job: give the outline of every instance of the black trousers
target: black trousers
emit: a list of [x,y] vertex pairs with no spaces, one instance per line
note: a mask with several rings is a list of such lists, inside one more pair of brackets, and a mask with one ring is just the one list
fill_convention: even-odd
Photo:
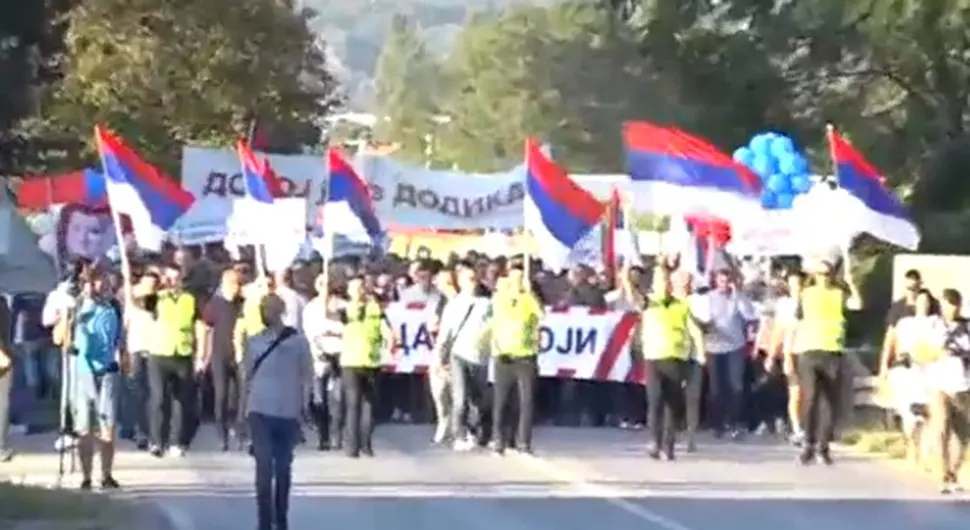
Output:
[[532,437],[534,422],[535,397],[538,375],[538,366],[536,357],[520,358],[496,357],[495,362],[493,407],[492,414],[492,438],[497,450],[502,450],[510,444],[512,437],[511,428],[507,428],[506,415],[510,413],[510,399],[513,389],[517,389],[518,397],[518,422],[516,439],[518,448],[529,451],[532,446]]
[[835,434],[836,420],[840,407],[840,397],[842,390],[843,366],[843,357],[840,352],[826,351],[809,351],[801,354],[798,361],[799,379],[803,402],[801,419],[807,447],[813,448],[817,446],[821,449],[827,449]]
[[340,448],[343,442],[344,412],[343,379],[339,365],[335,357],[328,359],[329,366],[326,372],[314,378],[314,402],[311,408],[320,447]]
[[686,373],[685,398],[685,425],[688,437],[692,439],[699,428],[702,416],[704,382],[706,374],[705,368],[697,362],[692,360],[688,362]]
[[363,450],[367,451],[372,450],[372,437],[375,425],[374,414],[377,401],[376,381],[378,372],[378,368],[344,367],[342,375],[344,391],[345,417],[346,430],[345,437],[345,448],[349,454],[356,454]]
[[676,438],[678,420],[682,415],[685,408],[685,387],[691,366],[688,361],[676,359],[662,359],[660,360],[647,360],[646,365],[648,377],[647,386],[648,404],[647,421],[654,447],[672,453]]
[[192,357],[174,357],[148,356],[148,375],[150,395],[149,426],[149,437],[151,443],[160,447],[168,446],[173,438],[176,445],[187,448],[191,442],[195,417],[196,385]]
[[230,429],[240,430],[245,423],[243,415],[245,408],[245,388],[246,384],[244,370],[233,361],[215,359],[211,365],[211,371],[214,399],[214,420],[220,431],[223,441],[228,441]]

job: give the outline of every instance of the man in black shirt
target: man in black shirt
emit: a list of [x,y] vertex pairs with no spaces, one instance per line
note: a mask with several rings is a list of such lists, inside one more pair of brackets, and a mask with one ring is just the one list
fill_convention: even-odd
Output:
[[[561,420],[565,414],[568,423],[573,424],[577,422],[581,425],[601,425],[605,419],[605,410],[608,399],[608,390],[600,382],[584,380],[566,380],[561,382],[560,393],[560,408],[558,416]],[[591,282],[592,272],[587,266],[577,265],[568,272],[567,277],[568,286],[560,303],[563,306],[607,310],[607,305],[604,292]]]
[[[896,300],[891,304],[886,316],[886,326],[879,366],[880,374],[885,374],[893,362],[896,353],[896,326],[903,318],[915,315],[915,300],[923,287],[920,272],[914,269],[909,269],[904,276],[904,294],[902,298]],[[931,313],[938,313],[938,308],[937,300],[932,301]]]
[[223,452],[228,450],[230,437],[235,437],[242,447],[243,441],[237,427],[241,425],[241,416],[244,412],[243,407],[245,376],[239,362],[241,352],[236,352],[233,343],[233,334],[237,321],[241,315],[242,301],[240,297],[241,281],[239,273],[233,269],[227,269],[222,274],[219,290],[209,300],[203,310],[202,319],[207,329],[208,342],[206,350],[206,363],[211,373],[214,393],[214,411],[215,421],[221,436]]

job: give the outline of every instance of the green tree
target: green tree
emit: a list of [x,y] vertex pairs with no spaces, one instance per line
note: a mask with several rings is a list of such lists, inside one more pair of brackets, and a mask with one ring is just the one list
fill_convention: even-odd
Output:
[[407,16],[395,16],[377,63],[375,80],[377,125],[376,135],[380,140],[399,142],[401,146],[400,154],[403,158],[415,161],[423,161],[437,111],[440,82],[439,65],[427,49],[416,23]]
[[52,58],[62,50],[64,25],[57,20],[68,9],[76,4],[76,0],[49,0],[28,2],[4,2],[0,8],[0,92],[3,96],[0,100],[0,175],[17,175],[25,173],[34,168],[39,145],[32,145],[15,130],[20,120],[36,112],[38,104],[36,95],[39,89],[57,78],[58,70]]
[[441,108],[454,119],[441,138],[441,156],[467,169],[496,170],[521,161],[523,140],[529,134],[553,144],[559,157],[574,171],[614,171],[622,168],[620,134],[623,121],[644,117],[663,122],[678,121],[682,110],[676,92],[672,91],[650,61],[641,60],[633,37],[602,8],[583,2],[569,2],[551,7],[520,7],[511,9],[497,19],[482,17],[471,22],[462,32],[446,65],[448,92]]
[[288,147],[293,150],[319,139],[313,122],[339,103],[334,80],[327,71],[321,45],[308,28],[309,12],[295,12],[292,1],[266,0],[239,0],[229,10],[219,3],[184,0],[88,0],[69,11],[63,78],[43,100],[43,118],[26,123],[24,129],[35,136],[63,135],[83,140],[90,153],[93,124],[101,122],[118,131],[150,159],[175,170],[183,144],[230,145],[234,138],[245,131],[249,119],[254,115],[271,122],[274,138],[286,137],[270,148]]

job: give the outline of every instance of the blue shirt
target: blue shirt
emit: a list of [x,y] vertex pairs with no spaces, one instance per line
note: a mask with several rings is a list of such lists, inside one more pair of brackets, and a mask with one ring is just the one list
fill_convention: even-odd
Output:
[[74,343],[80,362],[81,369],[89,369],[96,374],[105,373],[110,364],[117,362],[116,352],[120,341],[121,325],[117,310],[109,302],[95,302],[91,300],[85,300],[78,312],[75,330]]

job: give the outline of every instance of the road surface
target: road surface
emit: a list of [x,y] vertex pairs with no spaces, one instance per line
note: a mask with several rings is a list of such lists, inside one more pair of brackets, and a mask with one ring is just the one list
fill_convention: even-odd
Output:
[[[795,466],[793,449],[766,439],[751,438],[742,442],[704,440],[697,455],[684,455],[675,463],[650,461],[645,455],[645,433],[608,429],[541,428],[537,433],[535,458],[511,454],[499,458],[488,453],[458,453],[430,446],[431,427],[391,425],[378,427],[375,459],[350,460],[339,454],[318,453],[302,447],[296,456],[290,530],[333,528],[348,530],[426,529],[431,530],[590,530],[737,530],[770,529],[799,530],[962,530],[970,527],[970,496],[951,498],[940,496],[931,481],[906,476],[890,467],[865,458],[842,454],[833,468]],[[183,459],[158,459],[127,449],[119,455],[116,475],[128,495],[159,503],[179,530],[243,530],[255,527],[251,460],[242,453],[218,453],[211,427],[204,426],[191,453]],[[55,455],[24,455],[0,470],[17,480],[18,473],[29,482],[50,482],[56,472]],[[76,475],[64,482],[67,487],[77,482]]]

